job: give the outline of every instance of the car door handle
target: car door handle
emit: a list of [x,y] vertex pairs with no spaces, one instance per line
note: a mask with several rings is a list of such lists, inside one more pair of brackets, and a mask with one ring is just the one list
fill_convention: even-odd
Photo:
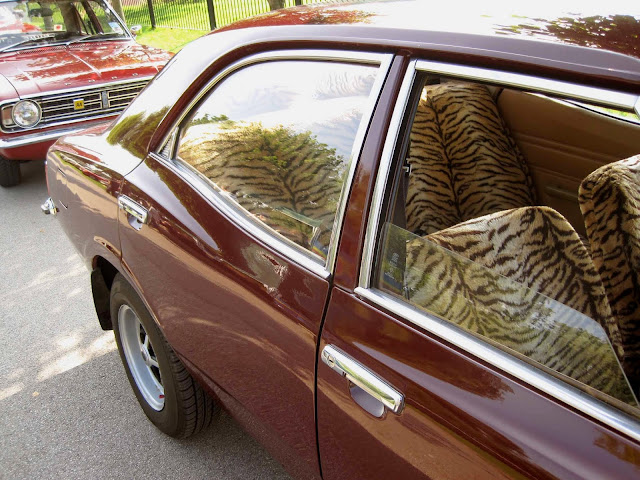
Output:
[[[328,345],[323,348],[321,356],[322,360],[326,364],[332,369],[347,379],[354,385],[395,414],[399,414],[402,410],[404,406],[404,395],[397,390],[368,369],[333,345]],[[382,416],[384,408],[378,409],[369,402],[363,399],[359,392],[352,390],[352,395],[356,401],[366,410],[378,417]]]
[[148,217],[148,213],[147,209],[146,209],[130,198],[124,195],[120,195],[118,198],[118,204],[121,209],[127,214],[132,217],[136,220],[141,224],[147,223]]

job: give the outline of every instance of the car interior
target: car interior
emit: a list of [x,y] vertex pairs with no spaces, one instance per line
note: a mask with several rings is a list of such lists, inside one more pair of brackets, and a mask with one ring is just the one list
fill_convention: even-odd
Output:
[[407,133],[389,198],[390,205],[378,268],[378,287],[449,322],[567,382],[638,417],[636,397],[640,386],[640,122],[638,116],[523,91],[428,75],[416,93],[415,112],[405,126]]

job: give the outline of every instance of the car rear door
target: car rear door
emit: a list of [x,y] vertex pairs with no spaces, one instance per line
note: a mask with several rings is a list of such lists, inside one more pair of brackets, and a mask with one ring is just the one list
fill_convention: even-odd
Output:
[[347,52],[285,52],[262,53],[238,62],[214,76],[181,115],[165,144],[125,178],[120,200],[139,206],[149,215],[144,223],[122,209],[119,218],[124,267],[173,348],[197,376],[225,405],[297,478],[319,477],[315,422],[315,366],[318,335],[327,301],[339,228],[360,147],[391,57]]
[[[562,478],[633,478],[640,472],[639,421],[526,363],[438,317],[416,309],[404,297],[401,287],[394,296],[387,293],[397,287],[383,275],[403,262],[402,255],[389,255],[389,234],[383,238],[385,215],[393,218],[392,189],[405,174],[401,167],[419,94],[415,86],[419,73],[415,63],[408,63],[406,72],[399,70],[389,76],[387,88],[397,87],[398,102],[386,112],[376,112],[356,175],[340,247],[333,286],[319,344],[317,375],[317,424],[322,473],[325,480],[345,479],[429,478],[433,479]],[[395,94],[388,92],[387,101],[392,101]],[[399,239],[404,250],[407,238]]]

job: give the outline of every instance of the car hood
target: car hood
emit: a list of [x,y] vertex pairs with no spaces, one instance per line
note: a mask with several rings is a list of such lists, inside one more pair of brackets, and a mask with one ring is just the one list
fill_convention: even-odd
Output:
[[133,41],[110,41],[51,46],[22,50],[0,54],[0,73],[10,82],[21,97],[50,91],[63,90],[80,87],[88,87],[92,85],[155,75],[170,58],[170,53],[138,44]]

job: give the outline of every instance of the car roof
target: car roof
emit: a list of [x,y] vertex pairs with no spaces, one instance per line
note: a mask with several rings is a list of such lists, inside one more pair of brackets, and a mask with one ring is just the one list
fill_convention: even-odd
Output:
[[[608,0],[592,7],[579,2],[574,10],[567,2],[539,0],[532,5],[486,0],[469,4],[461,2],[406,1],[408,0],[369,3],[310,5],[275,11],[237,22],[217,31],[225,31],[261,27],[288,27],[291,35],[313,41],[329,32],[353,44],[361,42],[387,44],[391,46],[412,45],[419,48],[437,50],[456,48],[476,57],[495,58],[508,57],[517,62],[518,55],[526,63],[539,63],[547,66],[551,61],[609,72],[606,76],[640,82],[640,2],[630,2],[623,0]],[[570,70],[570,65],[561,69]]]

